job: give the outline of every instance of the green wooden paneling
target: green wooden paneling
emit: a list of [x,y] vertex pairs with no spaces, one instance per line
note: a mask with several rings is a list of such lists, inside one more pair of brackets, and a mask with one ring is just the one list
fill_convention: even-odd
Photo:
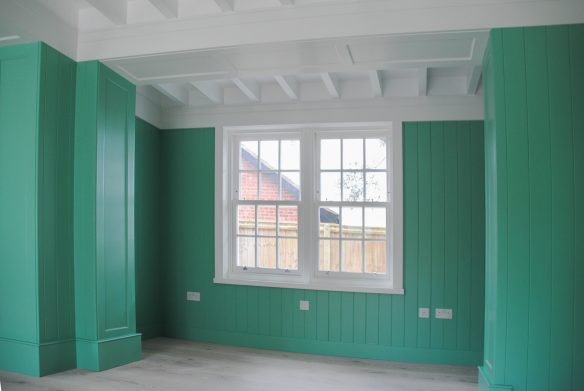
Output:
[[134,249],[134,215],[135,87],[106,67],[96,62],[78,63],[76,104],[75,141],[75,277],[77,360],[78,367],[94,370],[106,369],[141,357],[140,336],[136,332]]
[[18,371],[38,376],[75,367],[73,288],[72,222],[74,92],[75,66],[73,61],[41,43],[1,48],[0,53],[0,216],[0,333],[0,368]]
[[584,113],[584,66],[583,59],[584,25],[493,30],[484,65],[485,95],[486,209],[488,218],[486,236],[486,278],[485,365],[481,371],[483,389],[503,385],[517,391],[528,390],[581,390],[584,386],[584,378],[581,373],[584,366],[581,310],[584,298],[582,291],[582,238],[584,198],[582,192]]
[[[404,135],[405,263],[405,296],[234,286],[213,284],[214,268],[214,129],[169,130],[161,132],[162,192],[162,252],[164,256],[164,304],[165,334],[175,337],[291,351],[414,361],[424,361],[473,365],[481,361],[483,340],[482,328],[483,320],[484,210],[483,141],[482,122],[405,123]],[[417,319],[420,306],[454,309],[454,320]],[[201,302],[186,302],[186,290],[201,291]],[[310,300],[310,311],[299,310],[299,300]]]
[[136,280],[136,324],[137,332],[141,333],[143,339],[160,336],[162,331],[162,295],[161,282],[162,268],[159,229],[160,225],[161,207],[159,194],[161,181],[160,170],[160,130],[140,118],[136,118],[136,154],[135,177],[135,244],[136,251],[135,258]]

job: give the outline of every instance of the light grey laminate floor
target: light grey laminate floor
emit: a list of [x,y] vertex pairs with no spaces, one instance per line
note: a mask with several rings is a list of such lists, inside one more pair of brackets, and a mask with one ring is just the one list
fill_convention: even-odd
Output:
[[477,372],[475,368],[465,367],[428,365],[394,362],[350,359],[259,350],[201,343],[165,338],[157,338],[143,343],[144,360],[99,373],[77,370],[73,370],[41,378],[34,378],[0,371],[1,391],[37,391],[41,390],[60,391],[134,391],[138,390],[161,391],[225,390],[234,391],[325,391],[372,390],[395,391],[399,390],[416,391],[456,391],[477,390]]

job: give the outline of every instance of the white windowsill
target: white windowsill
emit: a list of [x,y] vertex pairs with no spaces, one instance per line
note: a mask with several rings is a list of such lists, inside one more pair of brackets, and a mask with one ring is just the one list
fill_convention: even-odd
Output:
[[216,284],[254,286],[265,287],[314,290],[328,291],[349,292],[366,293],[389,294],[404,295],[404,289],[398,289],[382,287],[364,286],[350,286],[321,281],[305,283],[307,282],[280,282],[265,280],[244,279],[232,278],[216,278],[212,281]]

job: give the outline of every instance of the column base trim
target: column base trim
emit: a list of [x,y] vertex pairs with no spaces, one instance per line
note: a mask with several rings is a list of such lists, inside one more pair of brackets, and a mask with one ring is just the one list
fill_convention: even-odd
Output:
[[478,366],[479,374],[479,391],[512,391],[513,387],[509,385],[504,385],[494,384],[491,380],[489,375],[487,371],[483,366]]
[[98,340],[89,340],[77,339],[76,343],[77,363],[77,368],[95,371],[102,371],[133,362],[138,361],[142,359],[141,348],[141,334],[137,333],[113,338]]

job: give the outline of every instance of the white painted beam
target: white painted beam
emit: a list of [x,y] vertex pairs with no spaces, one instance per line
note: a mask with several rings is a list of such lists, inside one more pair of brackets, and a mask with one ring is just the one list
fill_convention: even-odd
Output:
[[280,3],[284,6],[290,6],[294,5],[295,1],[296,0],[280,0]]
[[216,104],[223,103],[223,89],[217,82],[213,81],[208,81],[201,81],[191,82],[191,84],[196,88],[212,102]]
[[286,95],[292,100],[299,100],[299,88],[297,80],[293,76],[276,75],[275,78],[277,82],[280,86]]
[[381,76],[381,72],[376,70],[371,70],[373,71],[369,71],[369,78],[372,90],[372,93],[374,97],[382,97],[383,95],[383,82]]
[[222,12],[230,12],[234,11],[234,0],[214,0],[215,2]]
[[467,87],[467,94],[470,95],[476,95],[478,88],[482,75],[482,67],[478,65],[472,68],[468,76]]
[[421,68],[419,69],[418,70],[418,95],[421,96],[425,96],[427,95],[428,87],[428,69],[426,68]]
[[148,0],[165,18],[170,19],[178,18],[178,0]]
[[187,106],[189,105],[189,97],[188,90],[184,86],[177,84],[165,83],[153,85],[154,88],[175,102]]
[[127,24],[128,5],[126,0],[87,0],[90,5],[96,9],[113,23],[116,25],[122,25]]
[[254,81],[248,81],[244,82],[241,78],[233,78],[232,80],[234,83],[246,97],[252,101],[256,102],[260,102],[260,88],[258,83]]
[[326,72],[325,73],[321,73],[321,77],[329,94],[332,98],[340,98],[340,89],[337,80],[334,79],[330,73]]

